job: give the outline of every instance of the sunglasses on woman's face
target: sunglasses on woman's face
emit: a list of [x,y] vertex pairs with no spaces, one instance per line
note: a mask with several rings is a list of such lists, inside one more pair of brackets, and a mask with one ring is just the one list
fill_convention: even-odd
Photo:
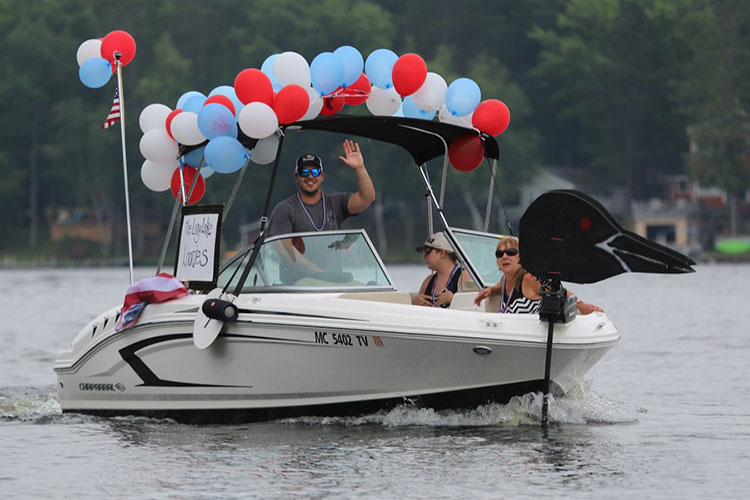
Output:
[[306,178],[311,175],[315,178],[319,177],[323,171],[319,168],[313,168],[311,169],[301,169],[298,171],[298,175],[303,178]]
[[495,251],[495,254],[496,258],[501,258],[506,254],[511,257],[516,255],[518,254],[518,250],[514,248],[509,248],[504,250],[500,249]]

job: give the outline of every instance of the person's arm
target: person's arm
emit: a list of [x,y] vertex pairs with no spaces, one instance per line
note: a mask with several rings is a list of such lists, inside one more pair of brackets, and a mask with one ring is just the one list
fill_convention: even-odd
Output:
[[354,170],[358,189],[356,193],[352,194],[348,200],[347,209],[350,215],[354,215],[360,213],[371,205],[375,199],[375,191],[374,186],[366,169],[359,145],[351,140],[346,140],[343,145],[344,155],[339,157],[341,161]]
[[601,307],[583,301],[577,297],[577,307],[578,311],[581,315],[585,315],[590,314],[594,312],[605,312]]
[[428,275],[423,281],[418,292],[414,294],[411,294],[412,305],[428,306],[432,307],[432,298],[424,293],[426,289],[427,285],[429,281],[432,277],[432,275]]
[[523,278],[522,285],[522,292],[525,297],[531,300],[537,300],[541,299],[540,288],[541,290],[541,283],[533,276],[528,273],[526,273]]
[[501,291],[501,287],[502,281],[495,285],[485,288],[479,292],[475,298],[474,303],[475,305],[479,306],[481,305],[481,301],[488,297],[496,295],[500,295]]
[[[524,283],[528,282],[526,278],[530,278],[528,289],[524,288],[524,295],[528,298],[536,300],[542,298],[539,292],[541,285],[533,276],[526,274],[524,278]],[[604,312],[604,310],[596,305],[584,302],[576,296],[578,313],[585,315],[595,312]],[[571,291],[567,289],[567,296],[571,296],[576,295]],[[531,296],[529,293],[532,289],[536,291],[535,296]]]

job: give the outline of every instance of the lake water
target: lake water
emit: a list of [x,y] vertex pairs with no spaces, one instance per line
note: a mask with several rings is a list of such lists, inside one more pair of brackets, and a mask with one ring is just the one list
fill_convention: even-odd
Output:
[[[551,426],[545,436],[539,427],[540,397],[531,396],[458,413],[402,408],[357,418],[311,418],[232,426],[192,426],[142,418],[97,418],[60,413],[52,365],[58,351],[67,348],[79,329],[104,309],[121,302],[128,283],[128,269],[60,269],[0,270],[0,498],[318,498],[322,497],[409,498],[747,498],[746,474],[750,467],[750,328],[745,317],[750,289],[750,265],[700,265],[694,275],[622,275],[595,285],[571,286],[580,296],[605,308],[620,330],[622,341],[597,364],[578,391],[550,403]],[[421,266],[398,266],[390,269],[400,288],[413,291],[426,273]],[[136,278],[148,276],[153,269],[137,269]]]

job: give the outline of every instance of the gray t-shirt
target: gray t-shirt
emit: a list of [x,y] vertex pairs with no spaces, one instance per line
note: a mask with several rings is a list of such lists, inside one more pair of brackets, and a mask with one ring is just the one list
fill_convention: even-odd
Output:
[[[278,203],[272,212],[268,224],[268,236],[299,232],[308,232],[340,229],[344,220],[350,216],[347,206],[352,193],[343,192],[324,196],[317,203],[310,205],[304,204],[296,194]],[[301,250],[308,261],[327,271],[340,271],[341,267],[338,256],[327,249],[313,247]],[[293,285],[297,280],[311,275],[310,271],[293,263],[287,259],[282,259],[280,263],[280,278],[284,284]],[[321,229],[321,224],[323,220],[323,199],[325,203],[325,223]]]
[[[267,235],[272,236],[286,233],[341,229],[344,220],[351,215],[348,211],[348,202],[353,193],[342,192],[324,196],[319,201],[312,205],[304,204],[296,194],[278,203],[273,210],[269,220]],[[325,223],[321,229],[321,225],[323,218],[323,200],[325,200]]]

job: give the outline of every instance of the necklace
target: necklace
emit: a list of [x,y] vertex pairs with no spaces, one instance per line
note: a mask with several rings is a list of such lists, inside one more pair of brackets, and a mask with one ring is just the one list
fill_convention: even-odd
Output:
[[297,194],[297,198],[300,204],[305,212],[313,227],[317,231],[321,231],[325,228],[327,214],[325,200],[324,195],[321,191],[321,199],[323,210],[323,215],[321,227],[317,227],[317,226],[305,203],[301,199],[299,192]]
[[[438,276],[436,272],[435,274],[435,281],[433,285],[432,294],[432,299],[433,307],[435,307],[436,301],[436,297],[437,281]],[[450,275],[446,281],[443,290],[447,289],[448,284],[450,283],[459,267],[456,264],[452,270]]]
[[504,313],[508,308],[512,299],[513,295],[515,291],[515,288],[512,289],[506,301],[504,298],[505,296],[505,277],[503,276],[501,283],[501,292],[500,309],[500,313]]

